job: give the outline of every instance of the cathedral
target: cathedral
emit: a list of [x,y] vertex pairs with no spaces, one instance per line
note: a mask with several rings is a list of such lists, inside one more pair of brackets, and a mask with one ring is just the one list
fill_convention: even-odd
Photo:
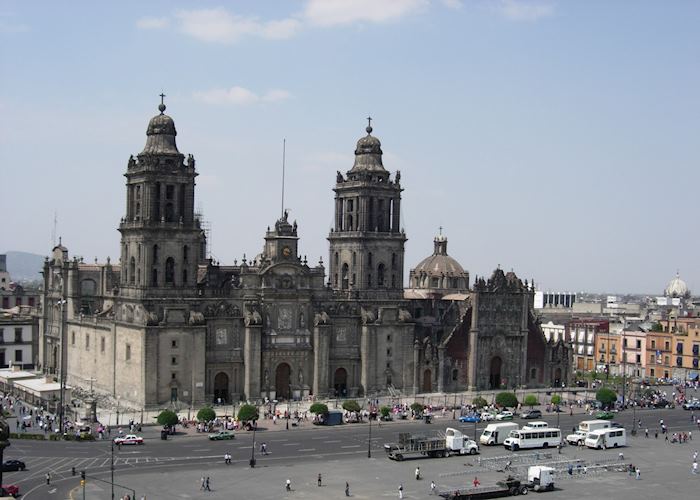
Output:
[[224,266],[206,257],[206,233],[195,210],[195,158],[177,150],[175,125],[162,102],[158,113],[148,124],[145,148],[126,167],[126,206],[119,227],[121,238],[119,263],[88,264],[71,256],[61,242],[45,261],[38,362],[44,373],[65,375],[68,385],[89,388],[136,408],[150,408],[177,401],[195,405],[215,401],[340,397],[425,393],[522,387],[559,386],[571,377],[571,352],[563,343],[546,342],[533,308],[534,286],[499,268],[489,277],[473,279],[447,252],[447,237],[436,235],[433,253],[412,269],[405,288],[404,255],[406,235],[400,224],[402,192],[400,171],[392,175],[383,165],[381,144],[370,126],[356,144],[354,165],[345,173],[336,173],[334,226],[329,233],[329,261],[313,264],[300,255],[296,221],[289,221],[286,212],[265,231],[262,251],[253,258]]

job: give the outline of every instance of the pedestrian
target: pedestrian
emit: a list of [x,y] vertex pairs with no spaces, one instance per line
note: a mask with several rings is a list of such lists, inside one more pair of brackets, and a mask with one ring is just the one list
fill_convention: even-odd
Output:
[[656,429],[655,432],[655,439],[658,439],[658,429]]
[[692,465],[692,469],[691,470],[694,475],[697,475],[698,473],[698,465],[697,460],[694,460]]
[[688,434],[688,440],[691,440],[692,442],[692,431],[689,431]]
[[635,477],[636,480],[640,480],[641,478],[641,471],[639,467],[637,467],[635,471],[636,476]]
[[619,451],[618,458],[621,462],[624,461],[624,455],[621,451],[620,453]]
[[399,495],[399,499],[403,499],[403,486],[404,485],[400,484],[398,489]]
[[420,480],[420,468],[418,467],[416,467],[415,472],[415,478],[416,480]]
[[474,480],[472,481],[474,489],[475,488],[477,487],[481,484],[477,477],[475,476]]
[[211,491],[210,486],[210,478],[211,477],[207,476],[205,482],[205,491]]
[[267,446],[265,442],[264,442],[261,444],[260,451],[263,455],[268,455]]
[[432,480],[430,486],[431,494],[433,495],[437,494],[436,490],[437,488],[436,483],[433,481]]
[[345,487],[345,496],[348,497],[350,496],[350,491],[349,484],[346,480]]
[[291,491],[291,479],[289,478],[287,478],[285,485],[286,492],[287,491]]
[[322,474],[319,473],[318,475],[317,482],[317,486],[320,487],[322,486]]
[[50,471],[45,474],[46,484],[49,485],[50,485],[51,477]]
[[205,477],[203,476],[201,476],[200,483],[200,489],[202,492],[205,488]]
[[649,438],[649,429],[647,428],[645,428],[645,438]]

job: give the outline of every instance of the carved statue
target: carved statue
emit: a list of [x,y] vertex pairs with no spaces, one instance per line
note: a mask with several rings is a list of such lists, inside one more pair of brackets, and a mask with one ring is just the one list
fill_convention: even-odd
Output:
[[400,184],[401,174],[399,170],[397,170],[395,177],[395,182],[396,184]]
[[305,320],[305,316],[303,312],[300,312],[299,317],[299,327],[303,329],[306,325]]
[[194,169],[195,167],[195,160],[192,154],[188,154],[187,161],[187,166]]
[[337,180],[336,178],[337,183],[341,183],[344,182],[343,176],[342,175],[340,171],[337,171]]
[[132,169],[135,168],[136,164],[136,162],[133,156],[134,155],[130,155],[128,162],[128,169]]
[[293,233],[295,233],[297,232],[297,222],[296,219],[293,223],[293,229],[292,227]]
[[283,215],[282,220],[286,222],[287,222],[288,218],[288,211],[286,208],[283,213]]
[[189,315],[188,322],[191,325],[203,324],[205,321],[203,313],[196,311],[190,311]]
[[361,308],[361,312],[362,322],[364,324],[370,324],[375,322],[376,318],[375,314],[372,310],[364,309],[366,308]]
[[322,325],[326,325],[330,323],[330,319],[328,315],[325,311],[321,311],[321,312],[316,314],[314,318],[314,325],[317,326]]
[[303,370],[300,369],[298,373],[298,379],[299,385],[303,385]]
[[401,322],[409,322],[413,319],[409,311],[405,309],[399,309],[398,316],[398,321]]
[[264,387],[269,387],[269,370],[266,368],[264,371]]

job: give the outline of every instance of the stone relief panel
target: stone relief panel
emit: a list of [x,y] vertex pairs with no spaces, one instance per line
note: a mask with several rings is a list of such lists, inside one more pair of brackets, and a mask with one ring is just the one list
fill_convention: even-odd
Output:
[[229,341],[228,332],[226,328],[217,328],[215,332],[215,345],[219,346],[223,346],[227,345]]
[[293,315],[292,310],[290,306],[281,306],[278,310],[278,330],[291,330],[293,327]]

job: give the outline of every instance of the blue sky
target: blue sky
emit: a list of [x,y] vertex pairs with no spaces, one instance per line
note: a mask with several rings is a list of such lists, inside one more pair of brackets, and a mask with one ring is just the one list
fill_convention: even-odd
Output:
[[351,169],[356,140],[364,134],[367,114],[372,114],[375,135],[382,140],[386,169],[401,170],[405,189],[402,216],[407,236],[406,271],[432,251],[432,239],[442,225],[449,239],[448,251],[474,276],[488,274],[499,264],[551,290],[659,293],[678,268],[693,290],[699,291],[697,209],[700,64],[700,2],[513,0],[325,0],[246,2],[25,2],[0,0],[0,149],[3,227],[0,249],[49,253],[54,212],[58,212],[58,231],[71,252],[89,259],[119,255],[117,224],[124,211],[124,174],[128,157],[143,149],[147,121],[155,114],[161,90],[177,127],[180,152],[194,154],[199,173],[196,202],[212,225],[212,254],[224,263],[260,252],[265,229],[279,216],[282,139],[287,138],[287,206],[299,224],[301,252],[314,262],[328,254],[326,238],[332,221],[334,172]]

